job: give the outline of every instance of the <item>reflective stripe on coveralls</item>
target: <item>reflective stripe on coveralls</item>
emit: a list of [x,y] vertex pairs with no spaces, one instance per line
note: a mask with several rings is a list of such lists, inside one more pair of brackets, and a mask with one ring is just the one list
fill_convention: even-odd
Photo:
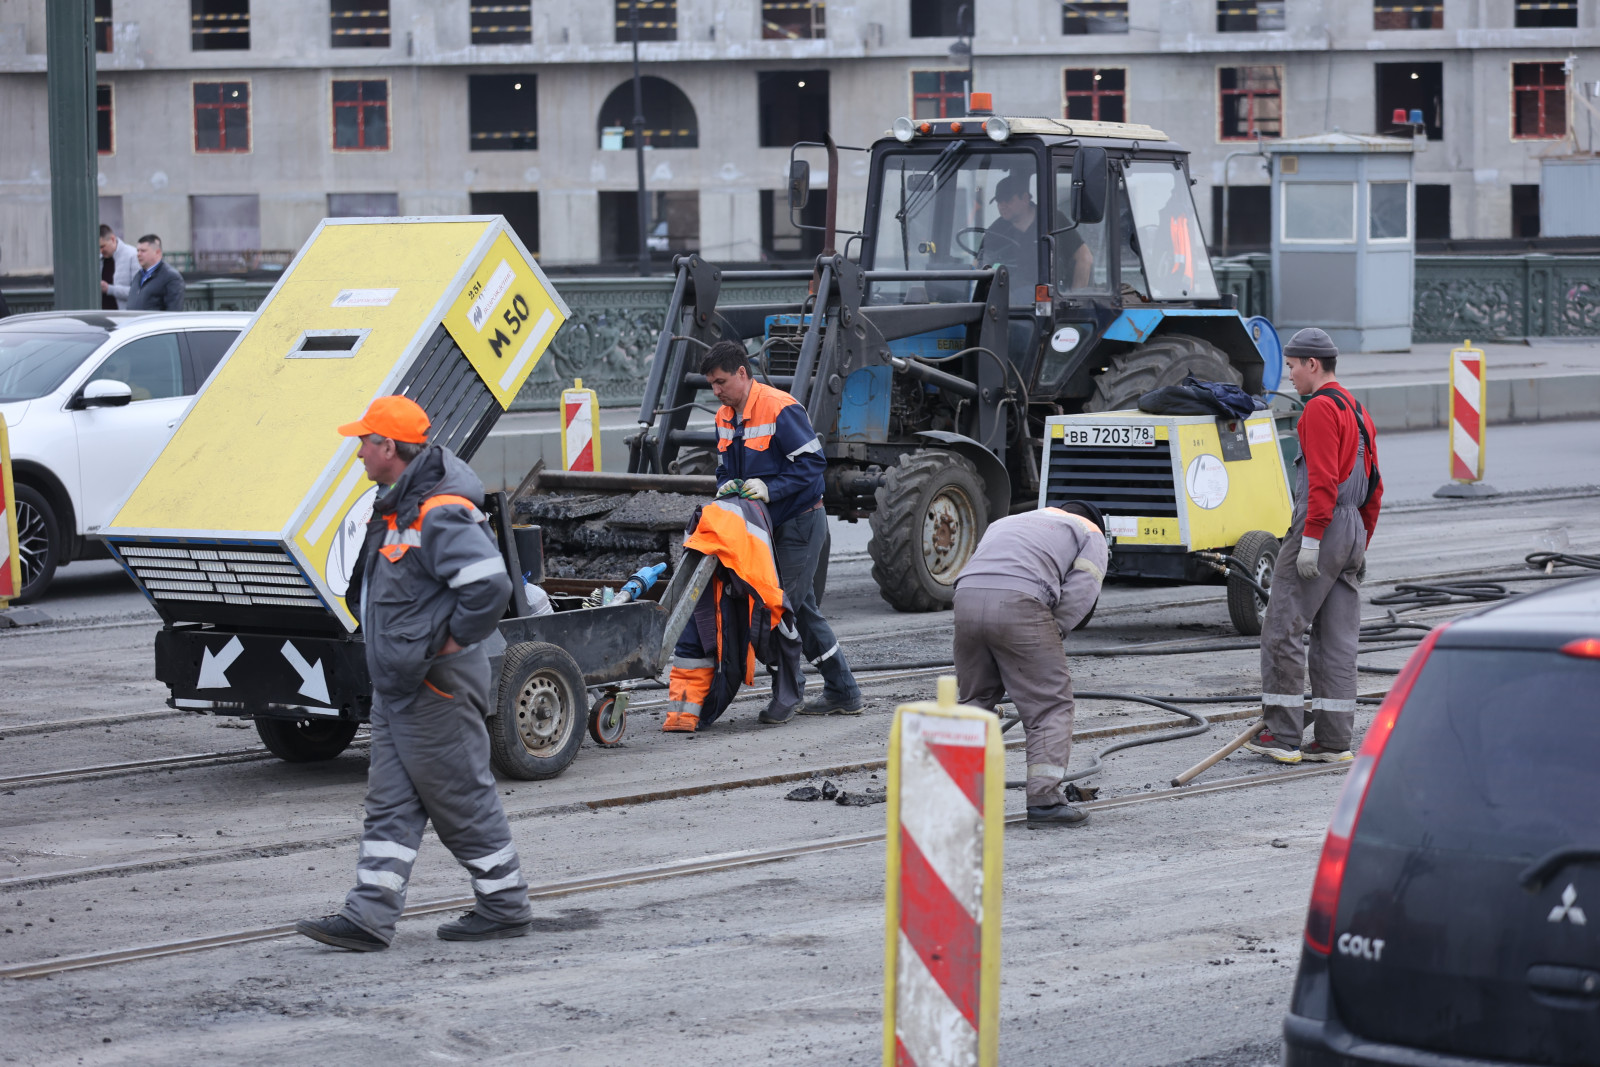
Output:
[[399,529],[396,516],[391,513],[385,517],[387,529],[379,551],[391,562],[397,562],[411,547],[420,547],[422,526],[425,517],[434,508],[445,505],[459,505],[468,508],[474,521],[482,521],[482,514],[472,501],[458,495],[442,494],[427,499],[420,506],[416,520],[411,526],[403,530]]

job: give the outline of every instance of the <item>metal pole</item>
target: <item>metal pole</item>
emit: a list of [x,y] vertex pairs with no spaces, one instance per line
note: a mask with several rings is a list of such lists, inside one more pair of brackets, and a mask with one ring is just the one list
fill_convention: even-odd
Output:
[[93,45],[93,0],[53,0],[46,4],[47,38],[47,81],[54,288],[54,301],[56,309],[90,309],[100,307],[98,233],[95,52]]
[[645,178],[644,122],[641,79],[639,64],[639,35],[640,31],[638,7],[641,0],[633,0],[629,9],[629,21],[632,43],[634,114],[632,121],[637,169],[638,274],[647,277],[651,272],[650,250],[648,246],[650,215]]

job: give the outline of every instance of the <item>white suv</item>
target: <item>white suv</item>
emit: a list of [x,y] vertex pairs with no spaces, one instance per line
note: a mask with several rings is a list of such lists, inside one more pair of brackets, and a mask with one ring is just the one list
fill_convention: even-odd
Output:
[[243,312],[160,312],[82,311],[20,315],[0,320],[0,414],[8,428],[16,489],[23,603],[40,597],[58,567],[76,559],[102,557],[105,551],[90,536],[108,521],[162,447],[204,382],[252,316]]

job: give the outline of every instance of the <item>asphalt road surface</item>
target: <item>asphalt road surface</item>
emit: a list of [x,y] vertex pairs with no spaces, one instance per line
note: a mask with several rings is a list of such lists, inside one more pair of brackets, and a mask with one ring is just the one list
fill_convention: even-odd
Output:
[[[403,921],[394,947],[377,955],[341,954],[292,935],[36,978],[0,980],[0,1063],[312,1062],[875,1063],[881,1054],[883,846],[873,842],[770,863],[538,898],[534,933],[520,940],[468,946],[434,938],[442,914]],[[255,732],[229,720],[169,713],[151,673],[152,614],[105,564],[75,564],[44,606],[54,624],[0,633],[0,778],[143,759],[221,753],[237,756],[147,771],[0,788],[0,968],[274,926],[334,910],[352,878],[366,762],[360,743],[330,763],[291,766],[259,757]],[[1002,1062],[1254,1067],[1275,1062],[1311,876],[1342,773],[1268,782],[1275,767],[1241,752],[1206,774],[1200,784],[1255,775],[1256,787],[1108,807],[1081,829],[1006,833],[1000,1040]],[[711,855],[882,832],[884,808],[789,802],[782,798],[814,768],[862,765],[830,777],[850,791],[877,788],[894,705],[932,696],[932,674],[872,678],[865,715],[758,726],[759,699],[745,699],[703,736],[661,735],[659,694],[639,693],[623,747],[586,748],[558,780],[500,783],[527,874],[534,886]],[[1597,423],[1495,428],[1488,478],[1513,496],[1465,504],[1428,500],[1444,471],[1442,434],[1387,435],[1380,446],[1391,499],[1372,550],[1369,592],[1404,577],[1513,569],[1557,529],[1580,551],[1599,552],[1600,491],[1592,487]],[[861,665],[949,654],[950,615],[894,615],[872,587],[859,526],[837,528],[827,604],[848,655]],[[1072,662],[1080,691],[1247,697],[1206,713],[1246,715],[1259,684],[1253,650],[1175,656],[1081,656]],[[1231,636],[1221,587],[1114,586],[1069,650]],[[1241,727],[1223,720],[1208,734],[1112,755],[1098,779],[1106,799],[1148,796]],[[1172,717],[1133,702],[1080,701],[1075,768],[1111,732]],[[409,899],[414,905],[465,894],[467,878],[430,834],[418,861]],[[1398,667],[1404,650],[1363,655],[1368,665]],[[1389,676],[1363,674],[1363,693],[1382,692]],[[1022,777],[1022,752],[1010,751],[1010,777]]]

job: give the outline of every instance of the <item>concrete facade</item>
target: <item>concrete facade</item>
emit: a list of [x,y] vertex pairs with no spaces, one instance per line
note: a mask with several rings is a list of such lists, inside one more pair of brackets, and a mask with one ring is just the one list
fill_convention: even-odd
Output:
[[[402,214],[465,214],[475,192],[539,192],[538,254],[547,265],[591,264],[600,260],[600,192],[634,190],[634,155],[597,147],[600,104],[629,77],[630,46],[614,42],[614,5],[608,0],[537,0],[531,45],[472,45],[468,0],[390,0],[391,42],[388,48],[330,48],[329,4],[320,0],[255,0],[248,51],[191,51],[189,3],[182,0],[113,0],[113,51],[98,55],[99,81],[113,92],[114,151],[100,156],[101,194],[120,197],[126,235],[157,231],[173,251],[193,248],[191,196],[258,195],[261,249],[296,249],[324,214],[329,193],[395,193]],[[1247,145],[1219,139],[1218,68],[1270,64],[1284,67],[1283,135],[1375,131],[1376,63],[1440,63],[1443,75],[1443,135],[1416,156],[1416,182],[1450,187],[1450,234],[1466,238],[1510,237],[1512,185],[1538,185],[1541,155],[1570,152],[1572,141],[1512,139],[1511,64],[1575,58],[1573,81],[1600,80],[1600,0],[1578,0],[1576,29],[1515,29],[1513,0],[1443,0],[1444,30],[1376,30],[1367,0],[1287,0],[1282,31],[1218,33],[1213,0],[1128,0],[1128,33],[1066,35],[1060,5],[1046,0],[989,0],[977,5],[975,88],[992,92],[1003,113],[1061,115],[1064,68],[1127,68],[1127,119],[1158,126],[1191,151],[1199,210],[1215,245],[1209,186],[1221,183],[1224,156]],[[699,147],[650,149],[646,174],[650,190],[697,193],[700,250],[714,261],[761,259],[761,191],[783,189],[788,150],[759,147],[756,82],[759,71],[829,71],[830,129],[839,143],[867,145],[912,108],[910,71],[952,68],[949,37],[911,37],[911,0],[827,0],[825,39],[763,40],[760,0],[678,0],[676,41],[642,44],[643,71],[673,81],[696,109]],[[0,274],[50,269],[44,0],[0,0]],[[472,152],[468,135],[467,75],[499,72],[537,75],[538,149]],[[389,149],[347,152],[333,148],[331,82],[345,77],[389,80]],[[250,151],[196,153],[191,82],[224,80],[250,83]],[[840,226],[855,228],[864,201],[864,156],[844,155]],[[1234,184],[1265,185],[1259,163],[1243,158],[1233,165]],[[1584,110],[1569,94],[1567,123],[1588,150]]]

